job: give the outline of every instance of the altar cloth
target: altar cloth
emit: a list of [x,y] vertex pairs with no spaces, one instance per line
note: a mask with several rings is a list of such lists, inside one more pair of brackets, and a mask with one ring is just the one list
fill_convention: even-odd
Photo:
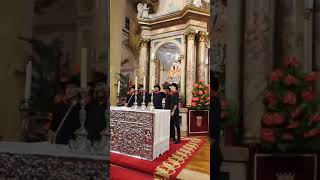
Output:
[[149,111],[133,110],[132,108],[124,107],[111,107],[110,118],[110,140],[111,152],[123,154],[134,157],[152,161],[158,157],[165,152],[169,150],[170,126],[170,110],[155,109],[154,111]]

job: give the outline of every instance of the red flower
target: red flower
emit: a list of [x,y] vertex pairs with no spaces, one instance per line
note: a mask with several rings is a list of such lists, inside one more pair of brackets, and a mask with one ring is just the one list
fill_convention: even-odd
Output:
[[205,81],[201,79],[200,81],[199,79],[199,83],[203,83]]
[[260,136],[261,134],[261,139],[266,142],[273,143],[276,141],[275,133],[274,130],[266,128],[262,129],[261,128]]
[[286,128],[289,129],[295,129],[300,127],[300,123],[296,121],[291,122]]
[[265,94],[265,98],[267,102],[268,103],[272,105],[275,105],[277,102],[277,97],[275,93],[271,91],[267,91]]
[[197,102],[195,101],[199,101],[199,98],[198,97],[194,97],[193,99],[192,97],[192,101]]
[[310,73],[306,75],[305,74],[304,80],[307,82],[311,82],[315,81],[319,79],[319,73],[315,72],[312,72]]
[[273,123],[276,125],[280,125],[284,123],[284,119],[283,116],[277,113],[274,113],[273,116]]
[[280,114],[276,113],[270,114],[272,113],[267,113],[263,116],[263,120],[262,120],[264,124],[268,126],[275,125],[280,125],[284,123],[284,119]]
[[281,138],[282,138],[283,140],[290,141],[294,140],[294,136],[292,134],[288,133],[284,133]]
[[205,87],[208,88],[209,88],[210,85],[209,84],[205,84]]
[[304,137],[307,138],[311,138],[317,136],[319,134],[319,130],[314,128],[315,129],[312,129],[304,133]]
[[204,94],[208,94],[210,92],[206,89],[204,92]]
[[196,91],[194,90],[192,91],[193,95],[196,95]]
[[209,105],[211,103],[209,101],[205,103],[205,105]]
[[291,75],[287,75],[284,79],[284,84],[286,84],[288,86],[292,85],[296,85],[298,83],[298,79],[295,77]]
[[206,97],[208,98],[205,100],[210,101],[210,97]]
[[192,107],[196,107],[196,103],[194,102],[191,103]]
[[299,63],[297,59],[298,58],[292,57],[287,57],[286,59],[285,57],[283,64],[284,62],[285,67],[297,67]]
[[203,95],[203,91],[200,90],[198,93],[199,95]]
[[199,103],[198,102],[198,106],[202,107],[201,106],[203,105]]
[[290,91],[288,91],[285,96],[284,99],[284,101],[282,101],[286,104],[293,105],[296,103],[296,94]]
[[313,101],[315,97],[315,93],[312,92],[308,90],[304,91],[302,93],[302,99],[307,102]]
[[283,72],[282,71],[277,69],[278,70],[274,70],[271,74],[270,78],[271,82],[279,81],[283,76]]
[[270,113],[265,113],[263,116],[262,121],[264,124],[269,126],[273,124],[273,115]]
[[197,88],[198,86],[198,84],[194,84],[194,88]]
[[203,100],[198,101],[201,103],[202,103],[205,101]]
[[314,113],[316,114],[312,114],[309,118],[309,121],[314,122],[320,122],[320,114],[318,113]]
[[201,89],[204,87],[201,85],[199,85],[198,88]]
[[303,109],[302,107],[297,107],[294,111],[290,113],[292,118],[295,118],[301,114]]

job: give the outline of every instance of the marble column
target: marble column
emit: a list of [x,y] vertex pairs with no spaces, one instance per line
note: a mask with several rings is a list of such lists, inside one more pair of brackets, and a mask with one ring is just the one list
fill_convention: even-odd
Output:
[[206,49],[206,42],[208,33],[206,32],[200,31],[198,34],[198,43],[197,60],[197,66],[196,64],[197,70],[197,77],[196,75],[197,80],[203,79],[201,80],[206,80],[206,67],[205,69],[206,63],[206,56],[207,58]]
[[140,46],[139,63],[139,78],[138,76],[139,81],[142,85],[143,81],[143,79],[144,77],[148,78],[148,70],[149,54],[148,55],[149,49],[149,39],[140,39]]
[[[318,72],[320,69],[320,0],[315,0],[314,5],[314,51],[315,68]],[[320,81],[318,81],[317,80],[316,85],[317,94],[320,95]],[[319,110],[320,112],[320,108],[319,106]]]
[[186,104],[187,106],[191,106],[192,96],[193,85],[194,85],[196,77],[196,68],[195,49],[195,35],[196,35],[194,30],[188,30],[186,34],[187,44],[187,60],[186,65],[187,63],[186,74]]
[[226,97],[231,103],[233,107],[236,114],[240,115],[240,91],[241,93],[240,86],[240,74],[241,64],[240,66],[241,60],[241,39],[242,31],[241,27],[243,22],[241,18],[242,10],[242,6],[243,0],[230,0],[228,4],[228,8],[227,15],[228,19],[226,27],[228,27],[226,36],[227,40],[226,44],[227,44],[226,52],[225,79],[225,89]]
[[120,57],[121,59],[122,37],[122,29],[125,17],[126,1],[124,0],[111,0],[110,3],[110,13],[112,18],[110,18],[110,24],[112,24],[110,27],[110,51],[109,49],[110,55],[110,73],[109,71],[110,79],[110,104],[112,105],[116,105],[117,101],[116,95],[117,93],[117,87],[116,85],[119,79],[118,73],[120,73],[121,61]]
[[157,79],[156,72],[156,61],[155,52],[154,54],[153,50],[149,50],[153,53],[151,53],[150,62],[149,77],[149,89],[152,89],[153,87],[156,83],[156,77]]
[[275,0],[246,0],[246,12],[244,48],[244,86],[243,84],[244,92],[243,96],[244,105],[243,109],[244,127],[244,138],[243,136],[244,143],[249,144],[259,142],[261,119],[265,111],[265,107],[263,103],[263,95],[267,86],[267,82],[266,78],[270,73],[272,71],[274,55],[274,30],[275,18],[274,14],[275,4]]

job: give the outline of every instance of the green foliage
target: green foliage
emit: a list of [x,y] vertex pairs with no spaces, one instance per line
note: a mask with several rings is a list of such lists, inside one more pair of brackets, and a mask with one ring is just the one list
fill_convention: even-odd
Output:
[[59,74],[60,66],[60,59],[62,52],[62,42],[58,39],[54,39],[51,43],[47,44],[37,39],[31,38],[17,37],[19,39],[28,43],[31,45],[33,52],[33,71],[32,90],[31,99],[33,111],[37,112],[35,113],[45,114],[49,111],[53,102],[53,98],[57,91],[60,80]]

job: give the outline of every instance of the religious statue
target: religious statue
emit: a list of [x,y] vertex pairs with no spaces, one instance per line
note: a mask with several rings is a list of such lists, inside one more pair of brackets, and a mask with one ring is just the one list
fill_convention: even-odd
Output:
[[150,9],[147,4],[148,3],[141,4],[143,3],[139,3],[137,6],[137,12],[138,10],[137,18],[149,18],[149,9]]
[[181,76],[181,60],[180,58],[176,60],[177,61],[173,63],[172,66],[169,71],[168,76],[168,78],[167,76],[169,82],[178,83],[180,82]]
[[194,0],[192,1],[192,5],[193,5],[199,8],[202,7],[202,0]]

